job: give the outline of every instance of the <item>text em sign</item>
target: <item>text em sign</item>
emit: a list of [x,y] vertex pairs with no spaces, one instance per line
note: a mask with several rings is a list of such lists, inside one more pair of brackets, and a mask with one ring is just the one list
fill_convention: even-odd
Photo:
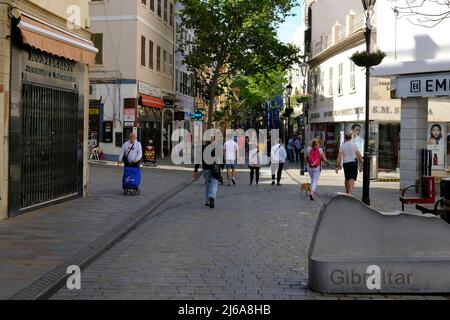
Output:
[[419,75],[413,76],[401,77],[397,78],[396,92],[397,98],[420,97],[427,97],[450,96],[450,73],[439,73],[437,74]]

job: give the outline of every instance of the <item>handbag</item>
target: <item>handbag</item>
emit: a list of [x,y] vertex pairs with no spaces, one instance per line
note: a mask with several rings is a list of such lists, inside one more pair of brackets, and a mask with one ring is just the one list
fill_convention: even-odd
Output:
[[221,168],[219,164],[214,163],[213,167],[212,168],[212,177],[218,180],[220,180],[222,177],[221,172]]

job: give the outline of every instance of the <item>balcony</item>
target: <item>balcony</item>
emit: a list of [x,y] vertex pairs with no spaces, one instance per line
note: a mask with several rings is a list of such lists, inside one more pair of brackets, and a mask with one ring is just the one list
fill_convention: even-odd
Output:
[[312,57],[316,56],[322,52],[342,42],[347,39],[353,35],[357,32],[363,30],[365,27],[365,17],[363,11],[359,14],[353,13],[355,12],[350,12],[347,16],[345,25],[341,25],[338,21],[332,28],[332,30],[330,33],[326,33],[322,35],[319,41],[313,41],[312,50]]

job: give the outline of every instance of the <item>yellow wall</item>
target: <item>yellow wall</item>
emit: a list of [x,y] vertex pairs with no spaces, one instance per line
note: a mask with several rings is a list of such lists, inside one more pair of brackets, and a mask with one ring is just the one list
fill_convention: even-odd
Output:
[[81,27],[85,29],[89,16],[89,0],[28,0],[31,2],[65,19],[67,19],[71,14],[67,12],[68,8],[73,5],[78,6],[81,10]]

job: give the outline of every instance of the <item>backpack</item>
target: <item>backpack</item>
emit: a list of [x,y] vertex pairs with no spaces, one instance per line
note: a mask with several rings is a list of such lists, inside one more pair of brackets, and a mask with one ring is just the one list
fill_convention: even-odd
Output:
[[319,148],[312,148],[309,154],[308,159],[308,163],[310,168],[317,168],[320,166],[321,162],[321,156]]

